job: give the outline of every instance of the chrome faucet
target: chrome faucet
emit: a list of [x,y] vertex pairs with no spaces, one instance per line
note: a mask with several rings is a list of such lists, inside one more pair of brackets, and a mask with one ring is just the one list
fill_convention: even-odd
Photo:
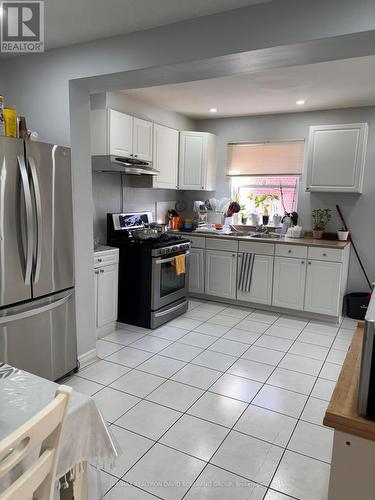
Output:
[[262,225],[264,224],[261,224],[257,223],[255,228],[255,232],[260,233],[266,233],[268,232],[268,228],[264,226]]

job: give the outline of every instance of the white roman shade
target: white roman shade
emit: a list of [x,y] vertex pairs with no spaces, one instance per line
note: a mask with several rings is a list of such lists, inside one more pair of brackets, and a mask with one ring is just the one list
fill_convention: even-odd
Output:
[[260,143],[232,143],[228,144],[228,153],[227,176],[245,176],[284,175],[299,175],[302,173],[304,149],[304,140],[296,140],[294,141],[266,142]]

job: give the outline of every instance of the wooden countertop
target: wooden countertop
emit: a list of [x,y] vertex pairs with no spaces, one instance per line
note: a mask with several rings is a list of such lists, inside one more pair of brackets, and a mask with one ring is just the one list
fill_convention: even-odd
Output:
[[357,328],[343,365],[323,422],[327,426],[343,432],[359,436],[363,438],[375,441],[375,421],[366,419],[357,415],[358,382],[359,378],[364,327],[361,323]]
[[171,233],[178,234],[186,237],[193,236],[224,239],[238,240],[242,241],[263,242],[282,244],[302,245],[313,246],[328,248],[343,249],[351,242],[347,241],[332,240],[324,239],[302,238],[298,239],[294,238],[290,238],[283,236],[280,238],[275,239],[261,238],[256,238],[248,236],[241,236],[240,234],[235,236],[226,234],[218,234],[209,232],[191,231],[193,232],[179,231],[171,231]]

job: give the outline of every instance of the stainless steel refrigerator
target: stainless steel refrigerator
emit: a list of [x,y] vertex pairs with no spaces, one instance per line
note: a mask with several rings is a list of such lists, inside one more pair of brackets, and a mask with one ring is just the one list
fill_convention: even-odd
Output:
[[74,297],[73,224],[70,149],[55,145],[1,137],[0,142],[0,360],[51,380],[56,380],[77,367],[76,331]]

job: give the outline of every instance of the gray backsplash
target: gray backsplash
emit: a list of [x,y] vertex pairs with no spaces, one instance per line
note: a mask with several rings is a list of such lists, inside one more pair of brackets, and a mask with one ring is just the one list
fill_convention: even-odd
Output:
[[93,173],[94,231],[94,238],[104,245],[106,242],[106,219],[107,213],[117,212],[152,211],[154,219],[161,218],[161,214],[166,212],[166,208],[173,208],[177,200],[183,201],[185,207],[182,213],[183,216],[192,216],[193,200],[205,200],[211,197],[212,193],[199,191],[183,191],[152,188],[152,178],[147,176],[139,176],[123,175],[121,184],[121,175],[110,173]]

